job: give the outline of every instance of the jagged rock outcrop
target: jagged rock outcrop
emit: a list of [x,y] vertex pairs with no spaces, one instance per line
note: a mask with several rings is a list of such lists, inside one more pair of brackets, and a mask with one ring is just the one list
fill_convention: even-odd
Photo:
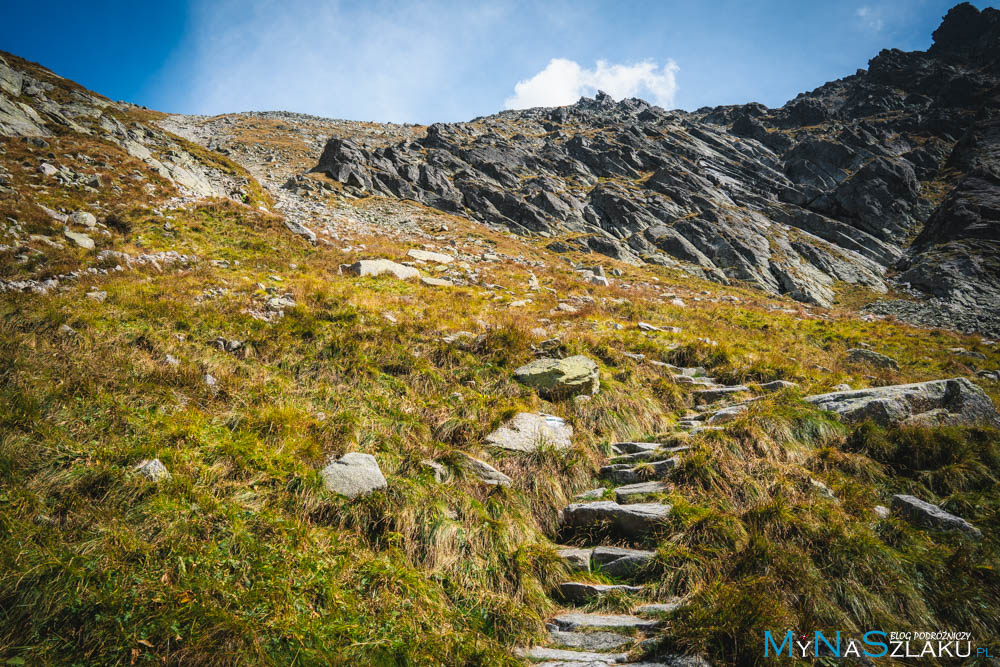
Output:
[[[928,52],[881,51],[864,70],[801,95],[777,110],[757,104],[700,109],[692,113],[665,110],[634,98],[616,102],[603,93],[565,107],[506,111],[466,123],[432,124],[424,137],[371,151],[342,138],[330,139],[315,169],[351,189],[409,199],[520,233],[552,237],[575,233],[574,243],[553,242],[555,250],[579,247],[630,262],[647,261],[678,267],[721,282],[738,280],[809,303],[830,305],[837,280],[885,291],[887,275],[900,263],[905,281],[932,294],[948,293],[970,304],[977,299],[997,304],[995,208],[996,186],[993,113],[980,109],[996,87],[1000,12],[961,4],[947,14]],[[953,187],[954,174],[968,174],[942,205],[934,193]],[[946,280],[936,285],[931,277],[935,266],[945,267]],[[960,276],[971,271],[973,285],[963,284]],[[908,242],[920,233],[912,250]]]
[[839,392],[810,396],[803,399],[821,409],[838,413],[844,421],[852,423],[870,420],[881,425],[899,424],[907,420],[916,420],[926,423],[970,424],[985,423],[1000,427],[1000,415],[985,392],[966,378],[955,378],[925,382]]

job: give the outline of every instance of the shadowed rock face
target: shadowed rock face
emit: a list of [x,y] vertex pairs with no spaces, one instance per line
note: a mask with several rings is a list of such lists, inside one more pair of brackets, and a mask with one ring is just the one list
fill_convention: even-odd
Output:
[[[585,238],[552,244],[555,249],[589,250],[632,262],[647,261],[673,266],[722,282],[739,280],[810,303],[830,305],[836,280],[884,291],[886,272],[904,259],[914,286],[938,260],[932,255],[910,253],[909,244],[933,214],[941,218],[935,226],[951,229],[955,205],[935,213],[941,201],[932,194],[955,186],[954,173],[942,171],[957,142],[976,124],[976,114],[998,82],[996,67],[1000,12],[959,5],[947,15],[929,52],[881,51],[864,71],[820,87],[775,110],[757,104],[699,109],[693,113],[665,110],[634,98],[616,102],[603,93],[565,107],[508,111],[468,122],[430,125],[425,137],[370,151],[343,139],[330,139],[315,169],[354,189],[410,199],[520,233],[547,236],[584,233]],[[976,257],[982,246],[963,246]],[[947,265],[957,273],[963,263],[954,261]],[[981,159],[995,165],[995,154]]]

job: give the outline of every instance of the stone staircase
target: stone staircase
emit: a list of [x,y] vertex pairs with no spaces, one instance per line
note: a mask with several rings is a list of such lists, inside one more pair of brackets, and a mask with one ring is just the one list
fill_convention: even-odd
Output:
[[[655,553],[640,547],[672,511],[669,504],[648,501],[649,497],[667,491],[667,484],[656,479],[680,463],[679,455],[689,447],[670,447],[657,443],[623,442],[612,446],[618,455],[600,471],[600,476],[615,485],[609,495],[603,487],[577,495],[579,501],[566,507],[563,514],[563,538],[570,542],[594,545],[585,547],[569,546],[560,548],[558,553],[570,570],[582,573],[599,573],[616,583],[598,583],[570,580],[559,585],[558,596],[567,606],[547,623],[548,641],[523,652],[521,656],[542,667],[600,667],[607,665],[628,664],[637,667],[707,667],[708,663],[700,657],[678,655],[662,656],[655,661],[630,661],[630,655],[641,655],[662,621],[662,616],[681,606],[680,599],[638,604],[626,614],[589,612],[584,608],[610,593],[642,596],[645,586],[634,581]],[[624,543],[632,546],[613,546],[602,542]],[[611,494],[616,500],[602,499]]]

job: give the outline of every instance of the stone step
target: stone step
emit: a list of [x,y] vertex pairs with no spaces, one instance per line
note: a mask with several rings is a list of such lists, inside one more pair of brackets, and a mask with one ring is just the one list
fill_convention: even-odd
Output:
[[555,665],[586,665],[596,667],[603,665],[615,664],[625,662],[628,658],[628,653],[607,653],[569,650],[543,647],[534,647],[524,653],[524,657],[534,662],[551,661],[556,662],[544,662],[551,667]]
[[750,391],[750,388],[744,385],[735,385],[733,386],[726,386],[695,390],[693,393],[697,399],[706,402],[714,402],[733,394]]
[[556,552],[565,565],[571,569],[583,571],[590,571],[592,549],[588,549],[572,547],[560,547]]
[[574,632],[558,630],[549,630],[549,643],[554,646],[594,652],[611,651],[629,646],[635,642],[635,638],[612,632]]
[[610,629],[629,630],[652,630],[659,626],[660,620],[646,619],[631,615],[611,614],[595,614],[574,612],[562,614],[553,618],[552,622],[558,629],[566,631],[577,631],[585,629],[606,630]]
[[662,443],[648,442],[619,442],[611,445],[612,449],[620,452],[624,454],[633,454],[641,452],[654,451],[664,448],[666,445]]
[[590,503],[577,503],[569,505],[564,511],[564,522],[568,527],[580,529],[608,527],[623,537],[632,538],[642,537],[653,531],[670,515],[671,505],[655,503],[641,503],[622,505],[612,501],[599,501]]
[[679,457],[672,457],[668,459],[646,462],[640,467],[626,463],[605,465],[600,470],[601,476],[616,484],[632,484],[660,475],[679,465],[680,461]]
[[573,499],[580,500],[597,500],[603,497],[605,489],[601,487],[588,490],[575,495]]
[[665,457],[691,449],[686,445],[671,447],[663,447],[659,449],[635,452],[636,453],[622,455],[614,457],[611,461],[612,464],[634,464],[648,461],[661,460]]
[[615,488],[616,501],[620,504],[627,504],[642,498],[650,494],[663,493],[667,491],[669,486],[666,482],[655,481],[642,482],[623,486]]
[[607,547],[601,546],[594,549],[591,555],[592,567],[599,568],[602,573],[619,578],[627,578],[633,576],[655,556],[655,552],[651,551],[616,547]]
[[566,601],[578,604],[582,604],[612,592],[617,592],[634,594],[639,593],[643,590],[644,586],[639,586],[616,584],[597,584],[582,582],[562,582],[560,586],[560,594]]
[[683,606],[683,601],[679,598],[663,603],[654,603],[641,605],[634,610],[635,614],[643,616],[654,616],[671,613]]

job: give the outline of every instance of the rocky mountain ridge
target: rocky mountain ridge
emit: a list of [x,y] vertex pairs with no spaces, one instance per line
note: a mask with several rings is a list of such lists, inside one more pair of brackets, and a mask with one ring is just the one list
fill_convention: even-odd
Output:
[[[995,117],[1000,12],[963,3],[952,9],[935,32],[933,46],[926,52],[881,51],[866,69],[803,94],[776,110],[754,103],[686,112],[665,110],[634,98],[617,102],[603,93],[567,107],[509,111],[463,123],[434,124],[424,136],[372,149],[337,136],[329,141],[313,171],[323,173],[358,194],[373,193],[412,200],[522,234],[552,237],[551,250],[589,250],[623,260],[671,265],[719,281],[747,281],[769,292],[826,307],[834,301],[837,283],[857,285],[882,294],[892,285],[933,309],[934,297],[951,310],[950,325],[970,331],[998,332],[998,320],[985,306],[1000,304],[1000,229],[997,224]],[[905,311],[911,301],[880,303],[885,312]]]

